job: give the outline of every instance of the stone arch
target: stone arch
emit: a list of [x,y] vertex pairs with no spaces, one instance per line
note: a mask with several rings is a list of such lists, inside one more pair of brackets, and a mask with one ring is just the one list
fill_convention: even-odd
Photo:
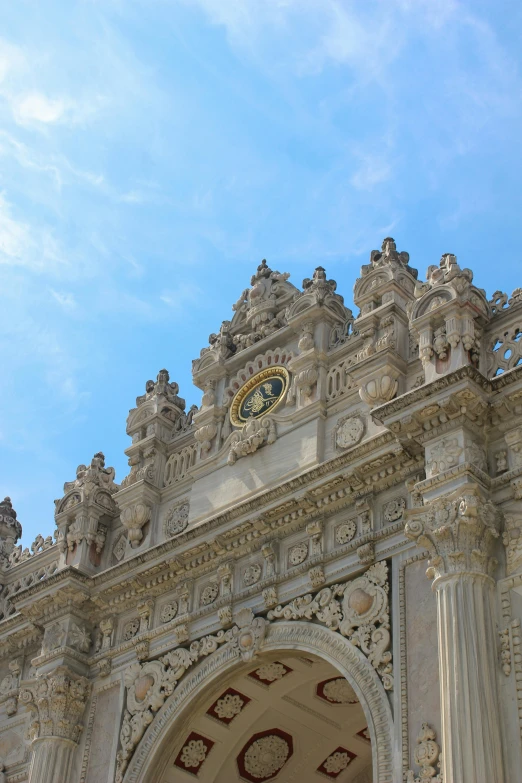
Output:
[[[358,648],[341,635],[315,623],[299,621],[273,622],[267,629],[267,633],[260,652],[264,655],[273,655],[282,651],[303,652],[318,656],[329,662],[350,682],[358,697],[366,717],[372,741],[372,759],[374,780],[384,783],[393,783],[393,750],[392,746],[393,722],[391,711],[386,693],[375,670]],[[210,655],[187,673],[173,693],[158,712],[135,750],[124,777],[124,783],[149,783],[161,756],[170,736],[175,735],[178,728],[186,719],[187,710],[197,708],[208,696],[208,690],[220,680],[252,665],[241,660],[236,651],[227,644]]]

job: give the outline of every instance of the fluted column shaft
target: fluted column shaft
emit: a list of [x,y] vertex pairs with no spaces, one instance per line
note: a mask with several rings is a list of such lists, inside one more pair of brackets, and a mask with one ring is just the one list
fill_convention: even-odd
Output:
[[37,739],[33,745],[33,756],[29,774],[28,783],[71,783],[71,776],[73,756],[76,745],[73,741],[56,737]]
[[442,767],[444,783],[500,783],[504,781],[497,695],[492,607],[493,591],[493,579],[480,573],[460,573],[440,577],[433,582],[437,598],[442,737]]
[[450,495],[438,498],[423,506],[408,511],[405,534],[431,553],[427,575],[434,579],[433,586],[437,597],[439,670],[441,694],[442,750],[442,769],[444,783],[505,783],[501,745],[496,663],[496,640],[493,618],[493,579],[496,563],[494,556],[495,541],[499,538],[500,517],[497,509],[476,484],[468,484]]

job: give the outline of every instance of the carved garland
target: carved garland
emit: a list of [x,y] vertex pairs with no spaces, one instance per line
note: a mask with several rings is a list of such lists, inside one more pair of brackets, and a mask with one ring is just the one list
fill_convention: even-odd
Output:
[[344,584],[337,584],[323,589],[314,596],[310,594],[296,598],[285,606],[280,605],[267,613],[268,620],[286,619],[284,620],[315,619],[332,630],[338,631],[362,651],[379,674],[387,691],[393,689],[393,675],[392,654],[389,649],[390,640],[388,568],[386,562],[379,562],[367,570],[364,575]]
[[389,649],[390,643],[388,568],[386,562],[378,562],[367,570],[364,575],[349,582],[322,589],[315,595],[309,594],[295,599],[285,606],[280,605],[268,612],[267,619],[255,617],[250,609],[243,609],[238,612],[235,625],[229,631],[222,631],[193,642],[189,648],[178,647],[157,660],[133,664],[125,671],[124,680],[127,691],[127,703],[120,735],[121,748],[118,753],[115,783],[122,783],[129,761],[145,731],[187,670],[202,658],[216,651],[220,645],[227,644],[232,653],[246,661],[251,660],[262,646],[269,623],[279,620],[313,619],[344,636],[364,653],[381,678],[385,689],[390,690],[393,686],[392,654]]

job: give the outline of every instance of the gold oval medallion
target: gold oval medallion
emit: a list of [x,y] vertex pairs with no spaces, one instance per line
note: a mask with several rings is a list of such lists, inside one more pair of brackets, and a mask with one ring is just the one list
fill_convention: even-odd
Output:
[[232,401],[230,411],[230,418],[233,425],[242,426],[251,418],[257,419],[273,411],[282,402],[289,385],[289,374],[286,368],[279,366],[265,369],[250,379],[236,394]]

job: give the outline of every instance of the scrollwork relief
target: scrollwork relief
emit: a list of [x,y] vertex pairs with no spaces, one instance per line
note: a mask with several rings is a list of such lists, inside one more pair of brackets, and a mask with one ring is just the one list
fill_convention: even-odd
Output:
[[389,649],[391,640],[390,634],[388,568],[386,562],[379,562],[369,568],[364,575],[344,584],[337,584],[323,589],[315,595],[310,594],[296,598],[288,604],[278,606],[268,612],[268,619],[273,621],[278,619],[293,620],[303,619],[315,620],[340,633],[362,650],[381,677],[385,688],[389,690],[393,688],[393,677],[392,654]]
[[171,651],[157,660],[144,663],[137,662],[128,667],[123,678],[127,691],[127,701],[120,736],[121,747],[117,757],[116,783],[121,783],[130,758],[136,746],[156,713],[172,693],[178,682],[185,672],[201,658],[209,655],[217,650],[220,645],[229,644],[232,650],[246,662],[254,657],[264,640],[266,621],[262,618],[255,618],[250,609],[244,609],[238,612],[235,625],[229,631],[222,631],[193,642],[188,649],[179,647]]

